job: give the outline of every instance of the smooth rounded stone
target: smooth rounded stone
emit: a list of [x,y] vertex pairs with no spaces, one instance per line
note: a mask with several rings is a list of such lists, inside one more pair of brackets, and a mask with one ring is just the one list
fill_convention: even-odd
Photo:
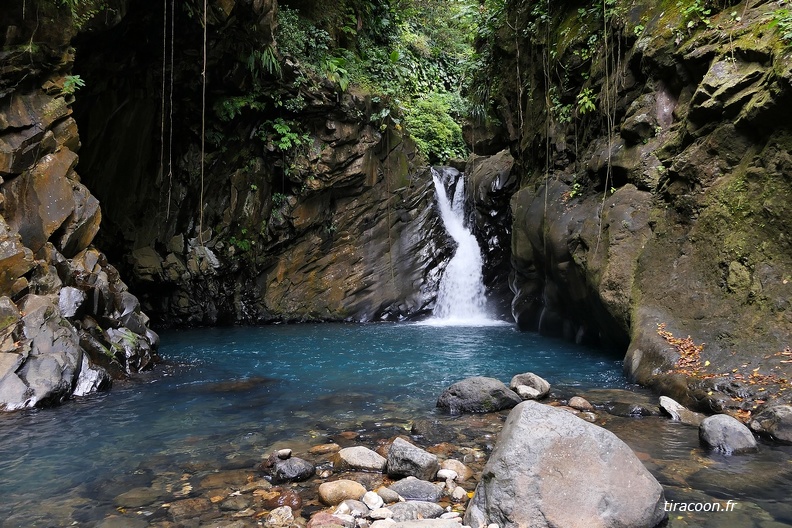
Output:
[[372,491],[368,491],[362,496],[361,500],[369,509],[374,510],[381,508],[384,504],[384,499],[377,493]]
[[320,454],[318,455],[326,454],[335,453],[341,450],[341,446],[335,443],[329,443],[327,444],[321,444],[313,447],[309,449],[309,453],[314,454]]
[[704,419],[699,426],[699,437],[702,443],[714,450],[727,455],[749,453],[758,449],[756,440],[750,430],[738,420],[725,414],[718,414]]
[[410,476],[394,483],[389,488],[408,501],[422,501],[437,502],[443,497],[443,486],[439,485]]
[[358,500],[366,493],[366,489],[359,483],[348,479],[327,482],[320,485],[318,491],[320,501],[325,504],[331,506],[335,506],[348,499]]
[[749,425],[752,430],[760,434],[765,435],[776,441],[787,444],[792,444],[792,405],[777,405],[765,409],[756,414],[751,421]]
[[325,511],[321,511],[314,514],[309,521],[306,528],[335,527],[354,528],[356,524],[354,518],[350,516],[333,515]]
[[464,524],[474,528],[481,528],[505,519],[515,526],[584,526],[594,528],[610,528],[618,526],[655,527],[665,519],[663,489],[628,446],[611,432],[583,420],[568,412],[527,400],[513,409],[507,419],[483,472],[475,493],[466,509]]
[[545,397],[549,394],[551,387],[550,383],[541,377],[533,373],[530,372],[516,375],[511,380],[509,386],[512,390],[514,390],[521,385],[530,387],[534,389],[538,392],[538,396],[533,399],[541,399]]
[[459,477],[455,470],[447,469],[440,469],[437,473],[436,478],[439,480],[455,480]]
[[690,410],[685,407],[674,400],[666,396],[660,396],[659,401],[660,408],[668,414],[673,421],[678,421],[690,425],[699,426],[705,417],[704,415]]
[[376,520],[389,519],[393,517],[393,512],[388,508],[380,507],[372,510],[369,514],[369,518]]
[[387,472],[389,476],[413,476],[422,480],[433,480],[439,468],[438,457],[412,444],[401,438],[397,437],[392,443],[388,452],[387,463]]
[[591,403],[585,399],[579,396],[575,396],[570,398],[568,402],[568,406],[580,411],[593,411],[595,410]]
[[445,389],[438,399],[436,406],[452,414],[473,413],[483,413],[494,412],[514,407],[521,401],[520,397],[498,380],[493,378],[485,377],[471,377],[456,383]]
[[463,482],[469,479],[473,476],[472,470],[459,460],[453,459],[448,459],[443,461],[440,465],[441,468],[453,471],[457,474],[456,482]]
[[286,460],[290,458],[292,455],[292,450],[287,448],[277,450],[276,455],[277,457],[282,460]]
[[156,501],[160,498],[160,493],[157,491],[149,487],[137,487],[139,488],[134,488],[115,497],[114,501],[115,507],[130,508],[134,508],[144,506],[152,503]]
[[468,495],[466,490],[460,486],[458,486],[452,491],[451,498],[456,502],[463,502],[468,499]]
[[461,517],[460,513],[456,511],[451,511],[445,513],[440,516],[441,519],[457,519]]
[[378,495],[382,498],[385,504],[391,504],[405,500],[398,493],[386,487],[382,487],[376,490]]
[[426,519],[437,518],[445,512],[443,508],[434,502],[420,501],[408,501],[394,504],[388,507],[393,513],[392,519],[397,522],[401,522],[422,519]]
[[359,500],[347,499],[340,503],[336,508],[333,515],[352,515],[354,518],[367,516],[370,510],[366,504]]
[[491,523],[486,527],[489,528],[500,528],[500,526],[496,523]]
[[362,446],[355,446],[342,449],[333,457],[333,463],[335,467],[341,470],[351,469],[361,471],[383,472],[387,462],[385,458],[372,450]]
[[271,476],[273,483],[297,482],[306,480],[310,478],[315,474],[316,468],[311,462],[297,457],[292,457],[285,460],[278,458],[272,459],[272,466],[264,470]]
[[282,506],[271,511],[265,521],[265,526],[280,527],[286,527],[290,525],[294,522],[294,518],[292,510],[289,506]]
[[370,528],[391,528],[395,527],[397,523],[389,518],[387,519],[383,519],[375,520],[370,526]]

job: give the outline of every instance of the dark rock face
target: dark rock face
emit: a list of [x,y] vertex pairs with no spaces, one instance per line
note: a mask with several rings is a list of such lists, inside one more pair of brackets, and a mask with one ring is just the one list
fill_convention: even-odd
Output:
[[[77,41],[77,60],[88,81],[75,106],[87,147],[83,151],[84,180],[106,207],[100,242],[118,262],[147,313],[162,325],[341,320],[398,320],[432,309],[440,270],[451,248],[435,209],[432,175],[417,168],[414,145],[396,128],[375,118],[383,110],[379,102],[353,89],[344,91],[289,60],[282,60],[282,77],[262,76],[259,97],[277,94],[279,103],[265,101],[266,112],[248,109],[230,119],[220,118],[215,110],[234,98],[251,97],[250,74],[240,61],[239,34],[244,34],[252,43],[273,32],[275,1],[228,3],[226,12],[215,11],[209,22],[214,45],[209,51],[214,71],[233,72],[210,77],[207,128],[221,139],[207,142],[204,182],[195,176],[200,172],[200,112],[190,101],[200,100],[199,85],[177,85],[185,102],[177,98],[165,132],[176,131],[172,151],[165,154],[164,168],[160,166],[160,100],[156,89],[150,93],[137,89],[143,81],[159,87],[158,68],[141,61],[141,57],[160,57],[162,44],[144,39],[124,40],[123,34],[148,34],[155,13],[149,5],[132,3],[118,31],[91,33]],[[176,45],[197,54],[201,25],[177,12]],[[281,119],[300,137],[300,148],[282,149],[261,130]],[[176,77],[200,75],[190,60],[177,65]],[[301,106],[298,110],[272,110],[286,102]]]
[[513,407],[522,401],[518,395],[497,379],[484,377],[471,377],[456,383],[445,389],[438,399],[437,407],[452,414],[469,413],[480,413],[493,412]]
[[767,436],[777,441],[787,444],[792,444],[792,406],[788,405],[776,405],[763,410],[755,415],[752,419],[749,425],[754,432]]
[[[558,85],[553,79],[564,75],[560,65],[547,76],[540,66],[546,49],[561,50],[556,64],[590,66],[577,58],[588,37],[571,26],[563,8],[550,23],[552,30],[518,53],[507,48],[493,71],[522,72],[524,81],[540,88],[526,94],[514,79],[501,75],[499,115],[506,128],[518,130],[510,144],[521,186],[512,199],[513,316],[521,327],[582,342],[604,343],[626,350],[625,371],[635,381],[656,386],[685,405],[714,410],[741,405],[729,397],[762,396],[751,386],[729,379],[750,358],[772,369],[779,378],[790,379],[790,367],[776,357],[792,337],[792,312],[789,305],[791,282],[782,270],[792,269],[790,157],[791,143],[792,76],[777,32],[765,30],[771,6],[753,5],[729,32],[716,27],[729,20],[729,9],[713,14],[713,26],[685,33],[677,42],[669,28],[684,27],[685,14],[656,3],[640,2],[611,29],[622,54],[616,61],[622,70],[605,80],[601,53],[591,60],[589,75]],[[700,356],[703,371],[720,376],[703,384],[673,372],[681,351],[656,331],[661,324],[674,336],[706,344]],[[566,105],[574,111],[578,95],[588,86],[597,100],[594,112],[567,120],[558,117]],[[524,18],[519,27],[528,27],[530,15],[515,9],[510,16]],[[641,38],[630,36],[640,19]],[[550,109],[545,102],[553,97],[559,102]]]
[[632,526],[655,527],[665,519],[663,490],[626,444],[611,433],[562,410],[529,401],[520,404],[511,411],[465,514],[464,523],[474,528],[483,528],[494,522],[501,526],[572,526],[611,527]]
[[[0,411],[55,404],[75,395],[79,396],[109,387],[112,379],[142,370],[156,360],[157,335],[148,328],[148,319],[106,256],[91,246],[102,218],[98,201],[81,182],[76,170],[80,142],[71,108],[72,97],[61,90],[73,59],[66,50],[75,30],[70,19],[35,34],[38,45],[0,68],[0,166],[2,205],[0,219]],[[10,7],[0,16],[3,27],[13,26],[5,45],[31,41],[39,25],[36,17],[62,15],[58,8],[42,2],[32,2],[27,11]],[[26,60],[16,62],[19,57],[27,54]]]

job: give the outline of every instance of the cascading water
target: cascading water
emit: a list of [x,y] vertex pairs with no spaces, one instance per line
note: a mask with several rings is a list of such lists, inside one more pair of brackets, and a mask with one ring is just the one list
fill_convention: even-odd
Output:
[[447,231],[457,245],[455,252],[448,264],[440,282],[434,314],[433,323],[455,325],[479,325],[496,323],[487,315],[485,291],[482,272],[483,262],[480,248],[474,234],[465,226],[464,215],[464,179],[460,178],[456,185],[453,198],[449,199],[444,183],[439,172],[434,169],[432,171],[440,214]]

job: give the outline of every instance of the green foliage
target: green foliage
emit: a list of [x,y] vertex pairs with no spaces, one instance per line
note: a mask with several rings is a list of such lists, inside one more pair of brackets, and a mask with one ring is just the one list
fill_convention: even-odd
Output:
[[281,5],[278,10],[278,29],[275,35],[279,51],[283,54],[290,56],[307,65],[316,65],[329,52],[332,41],[330,34],[325,30],[317,27],[308,20],[300,16],[299,12]]
[[442,162],[454,157],[464,157],[466,153],[466,148],[463,140],[461,127],[453,118],[454,110],[453,105],[459,107],[461,102],[453,94],[433,92],[413,102],[405,109],[404,122],[419,148],[428,157],[430,162]]
[[263,110],[266,106],[263,102],[259,100],[260,94],[255,92],[250,94],[246,94],[241,96],[234,96],[222,98],[216,101],[213,107],[216,116],[222,121],[227,122],[231,121],[238,116],[242,114],[245,109],[258,110]]
[[249,70],[255,79],[259,79],[264,71],[279,78],[282,76],[281,66],[276,55],[275,49],[271,46],[266,46],[264,49],[252,51],[247,60],[247,65]]
[[228,240],[230,244],[238,249],[243,252],[247,252],[251,250],[252,246],[252,241],[246,236],[248,232],[247,228],[242,228],[240,232],[242,238],[238,238],[232,235]]
[[57,0],[59,5],[68,8],[75,26],[78,30],[83,27],[98,14],[106,8],[107,4],[106,0]]
[[784,8],[773,11],[770,23],[771,27],[777,27],[779,37],[787,47],[788,46],[792,45],[792,9]]
[[301,131],[298,123],[294,121],[288,121],[281,118],[266,121],[258,128],[257,133],[258,137],[268,145],[285,152],[297,147],[307,145],[311,142],[311,138],[309,134]]
[[581,90],[577,96],[577,109],[579,114],[584,115],[595,110],[596,110],[595,97],[591,88],[587,87]]
[[67,75],[65,79],[62,90],[61,90],[63,94],[74,94],[76,91],[85,86],[85,81],[78,75]]
[[685,26],[690,31],[700,24],[702,24],[708,28],[712,26],[710,18],[712,10],[708,4],[708,0],[679,0],[676,5],[684,16],[686,21]]

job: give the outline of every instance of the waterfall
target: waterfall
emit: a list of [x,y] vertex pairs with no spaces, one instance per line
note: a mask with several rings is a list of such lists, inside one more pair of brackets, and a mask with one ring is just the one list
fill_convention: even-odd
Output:
[[450,260],[440,281],[436,304],[434,311],[434,319],[429,321],[433,324],[456,325],[481,325],[499,323],[490,319],[487,313],[485,291],[482,272],[483,262],[480,248],[474,234],[465,226],[464,215],[464,179],[460,177],[456,185],[453,198],[450,200],[439,172],[432,170],[438,205],[442,220],[448,233],[457,245],[455,252]]

